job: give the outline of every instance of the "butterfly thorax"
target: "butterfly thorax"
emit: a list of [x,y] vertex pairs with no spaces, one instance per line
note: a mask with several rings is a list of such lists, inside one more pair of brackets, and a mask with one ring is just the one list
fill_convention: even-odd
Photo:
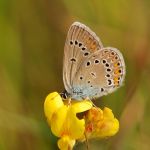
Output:
[[75,86],[71,89],[73,90],[69,92],[71,93],[69,94],[72,99],[79,100],[88,99],[86,98],[91,99],[98,97],[100,97],[100,93],[101,94],[99,90],[96,88],[93,90],[92,90],[88,88],[85,87],[87,86],[81,85],[83,86],[79,85],[77,86]]

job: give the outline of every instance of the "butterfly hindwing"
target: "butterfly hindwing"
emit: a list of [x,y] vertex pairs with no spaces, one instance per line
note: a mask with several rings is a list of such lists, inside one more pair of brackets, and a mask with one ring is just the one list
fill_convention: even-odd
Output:
[[[83,98],[89,97],[90,99],[98,97],[105,95],[114,91],[119,87],[121,86],[124,80],[125,74],[125,64],[121,52],[115,48],[109,47],[105,48],[103,48],[99,51],[94,52],[93,54],[86,59],[85,60],[78,71],[76,75],[76,78],[74,78],[73,85],[74,91],[80,91],[80,96],[81,94]],[[75,99],[79,96],[74,94],[73,96]]]

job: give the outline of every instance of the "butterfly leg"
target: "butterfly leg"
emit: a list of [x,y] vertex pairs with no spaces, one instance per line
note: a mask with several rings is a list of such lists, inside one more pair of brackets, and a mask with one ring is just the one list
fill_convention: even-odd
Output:
[[85,100],[89,100],[95,108],[96,107],[97,107],[89,97],[86,97]]
[[71,104],[71,98],[68,98],[68,106],[72,105]]

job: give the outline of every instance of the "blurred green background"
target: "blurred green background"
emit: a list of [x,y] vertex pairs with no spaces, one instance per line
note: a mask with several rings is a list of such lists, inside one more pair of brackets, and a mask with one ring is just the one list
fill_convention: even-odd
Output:
[[[102,140],[95,140],[89,141],[90,149],[95,150],[150,150],[150,1],[148,0],[76,0],[25,0],[21,1],[17,0],[0,0],[0,150],[57,150],[57,138],[53,136],[47,124],[43,111],[43,106],[44,100],[48,93],[55,91],[61,92],[63,89],[62,72],[63,50],[66,36],[69,26],[75,21],[79,21],[89,26],[101,39],[105,47],[106,46],[116,47],[121,50],[125,59],[127,71],[125,85],[114,93],[95,101],[96,104],[102,108],[106,106],[112,109],[115,115],[120,121],[120,129],[118,134],[108,139]],[[84,143],[77,143],[75,149],[84,150],[86,147]]]

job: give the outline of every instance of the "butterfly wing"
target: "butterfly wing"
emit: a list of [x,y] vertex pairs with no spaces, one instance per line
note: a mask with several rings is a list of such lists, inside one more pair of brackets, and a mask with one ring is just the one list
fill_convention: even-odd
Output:
[[68,93],[72,93],[73,81],[75,77],[75,75],[78,71],[80,66],[86,58],[87,57],[93,53],[101,49],[103,46],[101,42],[94,32],[86,26],[85,25],[78,22],[74,22],[71,26],[68,32],[65,44],[64,51],[63,70],[63,78],[65,89],[66,89]]
[[75,76],[74,80],[73,81],[73,91],[72,98],[77,99],[90,98],[90,99],[98,97],[105,95],[114,91],[119,87],[121,86],[124,80],[125,74],[125,65],[123,57],[120,51],[115,48],[107,47],[109,48],[103,48],[99,51],[97,51],[92,54],[83,62]]

